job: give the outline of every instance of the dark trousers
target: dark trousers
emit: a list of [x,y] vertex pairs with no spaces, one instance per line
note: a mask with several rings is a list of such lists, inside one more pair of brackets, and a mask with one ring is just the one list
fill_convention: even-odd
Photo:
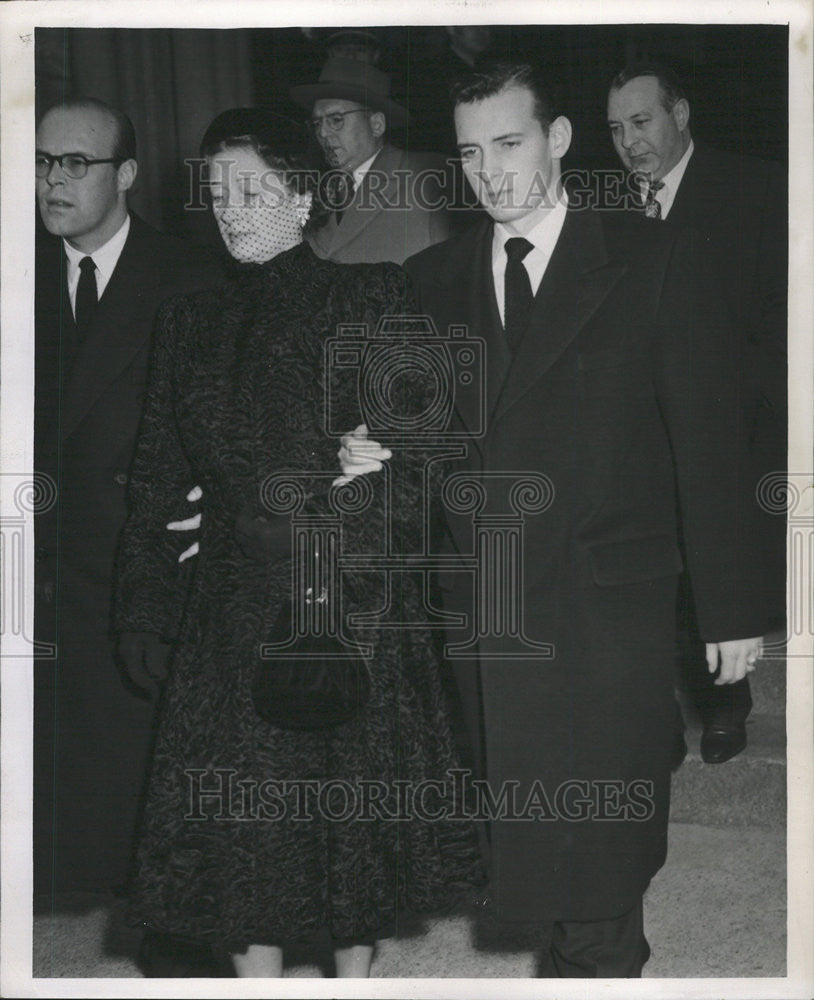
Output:
[[641,898],[632,909],[618,918],[587,922],[567,921],[557,922],[552,926],[549,944],[542,952],[538,974],[539,978],[639,978],[651,952],[643,930],[643,906]]

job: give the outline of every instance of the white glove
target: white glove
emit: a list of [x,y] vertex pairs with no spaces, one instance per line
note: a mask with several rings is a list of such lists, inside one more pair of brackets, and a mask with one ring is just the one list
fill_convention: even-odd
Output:
[[334,486],[345,484],[358,475],[379,471],[383,468],[383,462],[391,458],[392,454],[390,450],[382,447],[379,443],[368,438],[368,430],[366,424],[361,424],[352,432],[342,436],[338,456],[342,470],[342,475],[332,482]]
[[[200,528],[201,520],[201,514],[199,513],[191,517],[178,521],[174,521],[167,524],[167,529],[173,531],[183,531],[196,530]],[[178,562],[181,563],[187,559],[198,554],[199,550],[199,544],[196,540],[178,557]],[[196,502],[200,500],[202,496],[202,491],[199,486],[195,486],[188,494],[186,498],[188,502]]]

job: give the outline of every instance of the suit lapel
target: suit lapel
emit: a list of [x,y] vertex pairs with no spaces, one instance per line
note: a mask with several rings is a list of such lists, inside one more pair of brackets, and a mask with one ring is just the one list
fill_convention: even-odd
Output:
[[706,151],[696,144],[678,188],[666,221],[678,227],[696,227],[698,218],[705,218],[710,213],[714,215],[719,207],[717,203],[719,188],[718,182],[708,183],[710,173],[714,174],[714,170],[709,163]]
[[609,263],[599,217],[595,214],[569,211],[562,231],[536,296],[529,324],[512,363],[497,404],[492,425],[532,387],[554,364],[597,310],[609,292],[625,272],[626,266]]
[[[333,254],[340,248],[352,242],[384,210],[381,206],[389,203],[398,204],[397,191],[398,178],[394,171],[398,169],[401,162],[401,152],[393,147],[385,145],[379,152],[364,177],[350,205],[343,214],[341,223],[337,224],[335,218],[328,221],[333,223],[332,229],[325,235],[330,237],[329,253]],[[378,179],[381,175],[386,178],[384,184],[380,185]],[[373,173],[377,178],[375,185],[372,179]]]
[[137,221],[133,216],[127,241],[109,282],[99,302],[91,326],[78,352],[68,379],[63,417],[63,437],[67,437],[77,428],[104,390],[127,366],[151,336],[152,324],[139,322],[143,314],[141,303],[152,299],[152,289],[160,283],[161,277],[157,262],[145,253],[140,243]]

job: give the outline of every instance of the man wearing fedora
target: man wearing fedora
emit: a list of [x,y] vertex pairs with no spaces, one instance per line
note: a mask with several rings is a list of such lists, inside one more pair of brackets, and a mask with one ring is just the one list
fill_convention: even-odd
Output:
[[309,238],[317,255],[342,263],[403,262],[407,257],[450,236],[450,219],[447,207],[449,186],[444,160],[433,153],[406,151],[387,142],[387,129],[408,125],[408,111],[391,99],[389,75],[359,60],[331,57],[326,61],[317,83],[296,86],[290,91],[293,101],[310,112],[313,133],[323,151],[336,183],[324,189],[336,208],[326,224]]

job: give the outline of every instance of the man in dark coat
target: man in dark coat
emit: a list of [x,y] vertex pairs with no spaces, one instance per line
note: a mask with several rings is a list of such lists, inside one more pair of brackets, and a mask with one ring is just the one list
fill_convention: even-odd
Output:
[[[524,516],[520,590],[474,602],[466,573],[449,574],[448,608],[474,614],[479,646],[474,657],[454,663],[475,740],[482,736],[491,812],[491,901],[499,918],[544,921],[552,931],[542,974],[560,976],[638,976],[650,952],[642,929],[642,894],[666,857],[672,727],[676,581],[681,568],[675,513],[676,478],[681,499],[686,552],[695,586],[701,632],[725,683],[745,677],[757,657],[762,616],[752,580],[757,571],[750,544],[754,500],[748,491],[734,361],[723,303],[703,283],[686,242],[669,227],[654,227],[632,216],[569,210],[560,183],[560,160],[570,145],[571,123],[554,115],[544,91],[528,66],[499,66],[462,80],[456,95],[455,124],[465,173],[491,218],[406,262],[422,305],[441,331],[461,325],[485,341],[487,396],[484,434],[476,433],[480,410],[467,395],[456,409],[457,425],[473,432],[462,470],[486,496],[478,522],[510,513],[523,498],[511,483],[531,476],[551,494],[547,510]],[[472,520],[459,514],[449,519],[449,549],[472,559]],[[525,609],[515,634],[483,617],[494,606]]]
[[[737,339],[734,344],[738,364],[745,375],[743,405],[753,465],[753,489],[764,475],[786,469],[787,405],[787,194],[784,173],[776,163],[717,150],[693,139],[690,130],[690,107],[678,78],[668,67],[640,64],[621,71],[612,82],[608,99],[608,118],[614,145],[625,168],[639,177],[645,215],[693,230],[693,250],[702,266],[714,272],[728,305]],[[748,679],[732,685],[719,685],[707,669],[693,609],[691,579],[683,578],[678,621],[687,632],[686,673],[705,725],[700,750],[705,761],[719,764],[740,752],[746,744],[745,722],[752,705]],[[760,520],[767,623],[779,628],[785,617],[785,520],[767,511]]]
[[[57,644],[56,658],[38,660],[35,669],[34,888],[54,908],[61,892],[108,892],[127,880],[133,829],[148,758],[154,707],[143,691],[126,687],[115,664],[110,634],[111,583],[116,542],[125,518],[125,488],[143,401],[153,322],[158,306],[168,297],[219,280],[218,270],[201,263],[187,246],[150,228],[127,208],[127,193],[138,171],[133,126],[122,113],[96,100],[75,100],[54,107],[44,115],[37,132],[37,198],[44,232],[39,233],[36,264],[36,355],[35,468],[54,479],[58,502],[36,520],[35,627],[37,639]],[[158,661],[166,651],[157,643],[150,652]]]

